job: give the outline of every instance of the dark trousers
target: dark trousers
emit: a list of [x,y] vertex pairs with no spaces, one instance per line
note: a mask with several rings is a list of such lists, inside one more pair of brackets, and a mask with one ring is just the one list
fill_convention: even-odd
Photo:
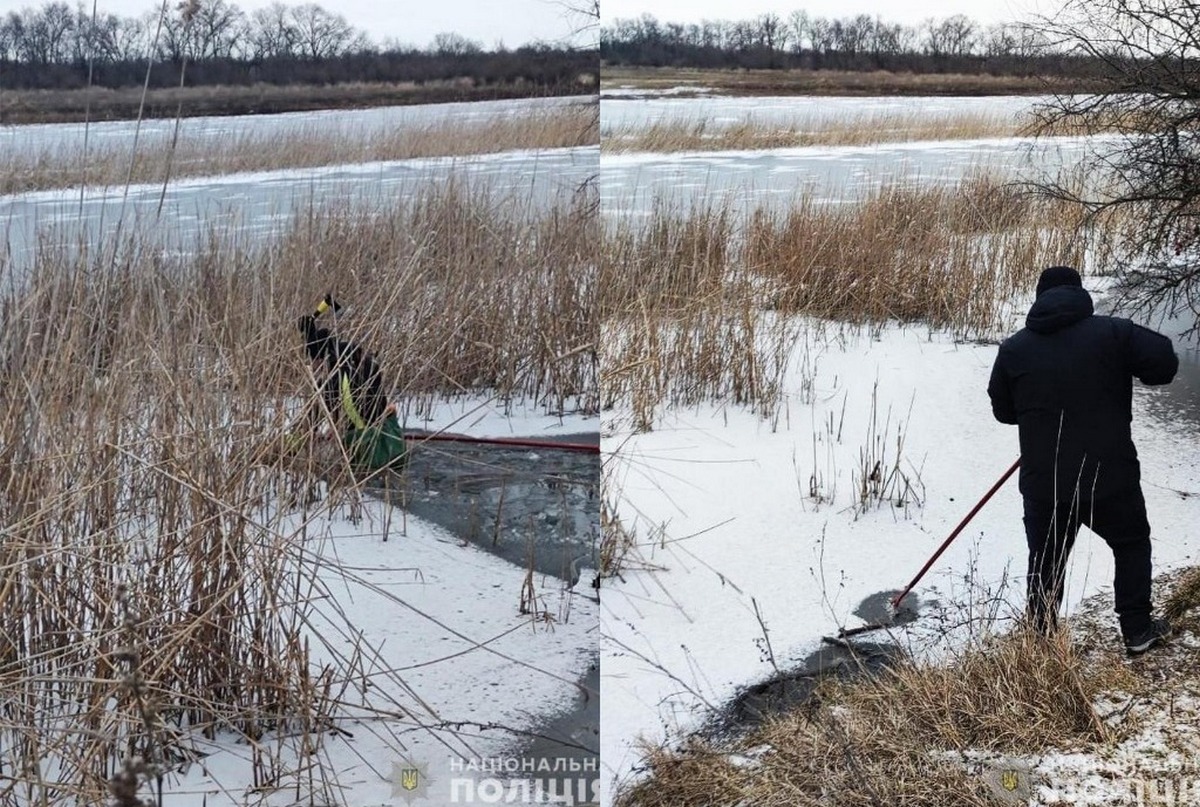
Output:
[[1035,629],[1046,633],[1055,627],[1063,594],[1067,562],[1080,525],[1086,525],[1109,545],[1115,557],[1114,598],[1122,633],[1126,637],[1135,636],[1150,627],[1151,601],[1151,555],[1150,532],[1143,495],[1139,487],[1125,494],[1094,501],[1072,500],[1055,503],[1024,499],[1024,522],[1029,551],[1027,616]]

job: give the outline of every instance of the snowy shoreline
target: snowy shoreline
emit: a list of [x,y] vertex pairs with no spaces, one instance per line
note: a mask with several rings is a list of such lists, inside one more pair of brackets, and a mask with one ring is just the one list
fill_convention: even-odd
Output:
[[[768,643],[780,668],[798,663],[824,635],[860,621],[850,613],[865,596],[901,587],[1017,455],[1016,431],[994,422],[985,390],[996,345],[963,344],[923,328],[892,326],[872,332],[848,329],[808,358],[812,396],[802,400],[799,356],[793,355],[778,429],[737,407],[713,405],[665,414],[653,432],[634,435],[615,412],[606,417],[603,446],[614,468],[612,485],[621,491],[620,517],[640,535],[644,560],[662,571],[629,571],[606,592],[602,610],[603,716],[602,760],[606,800],[610,801],[616,784],[633,782],[640,753],[634,738],[671,745],[701,725],[711,708],[774,672],[763,646]],[[1156,573],[1195,561],[1200,540],[1187,533],[1200,514],[1197,502],[1174,491],[1200,491],[1200,473],[1195,462],[1200,422],[1163,419],[1154,403],[1162,391],[1137,389],[1133,433],[1142,458],[1144,486],[1154,533]],[[1023,595],[1024,549],[1019,498],[1014,482],[989,503],[916,590],[948,607],[981,591],[1001,592],[1011,614],[1019,613]],[[879,438],[885,468],[895,461],[900,440],[899,469],[923,504],[855,506],[861,458]],[[1066,598],[1068,612],[1110,585],[1113,558],[1105,545],[1090,535],[1081,539],[1073,555]],[[932,648],[949,640],[922,635],[917,620],[912,640]]]

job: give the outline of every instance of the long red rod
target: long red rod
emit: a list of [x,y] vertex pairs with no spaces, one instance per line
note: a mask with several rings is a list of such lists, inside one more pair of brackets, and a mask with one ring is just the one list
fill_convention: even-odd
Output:
[[899,608],[899,604],[928,571],[931,567],[973,518],[1013,474],[1019,468],[1020,462],[1019,458],[1000,478],[966,516],[930,558],[903,591],[891,601],[893,609]]
[[461,442],[557,450],[580,451],[600,454],[600,446],[598,445],[515,438],[482,438],[442,433],[444,434],[417,435],[405,436],[414,442],[429,441],[440,441]]

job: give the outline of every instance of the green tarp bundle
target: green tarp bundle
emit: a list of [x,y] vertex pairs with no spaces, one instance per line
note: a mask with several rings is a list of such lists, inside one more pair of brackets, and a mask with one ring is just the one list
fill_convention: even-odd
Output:
[[344,434],[343,441],[353,463],[359,468],[371,471],[378,471],[383,469],[402,470],[407,460],[406,445],[401,428],[395,415],[390,412],[379,426],[360,428],[352,425]]

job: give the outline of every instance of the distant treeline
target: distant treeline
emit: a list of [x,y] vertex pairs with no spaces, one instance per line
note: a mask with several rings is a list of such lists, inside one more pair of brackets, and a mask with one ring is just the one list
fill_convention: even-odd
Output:
[[91,85],[112,88],[139,86],[145,81],[148,60],[152,62],[151,87],[178,86],[182,64],[188,85],[327,84],[350,82],[434,82],[465,79],[477,86],[528,84],[548,89],[573,87],[577,91],[581,74],[596,74],[598,52],[547,43],[487,50],[479,43],[455,33],[439,34],[424,48],[392,41],[376,43],[337,14],[314,4],[288,7],[279,2],[249,14],[227,0],[190,0],[161,16],[156,10],[136,19],[103,13],[93,20],[89,8],[53,2],[0,16],[0,89],[73,89]]
[[927,20],[917,25],[905,25],[864,14],[843,18],[811,17],[802,9],[783,17],[770,12],[748,20],[689,23],[660,22],[650,14],[636,19],[617,19],[601,28],[600,52],[603,64],[627,66],[718,68],[779,68],[910,71],[924,73],[991,73],[999,75],[1083,75],[1089,66],[1082,60],[1054,50],[1035,27],[1013,24],[982,25],[963,15]]

